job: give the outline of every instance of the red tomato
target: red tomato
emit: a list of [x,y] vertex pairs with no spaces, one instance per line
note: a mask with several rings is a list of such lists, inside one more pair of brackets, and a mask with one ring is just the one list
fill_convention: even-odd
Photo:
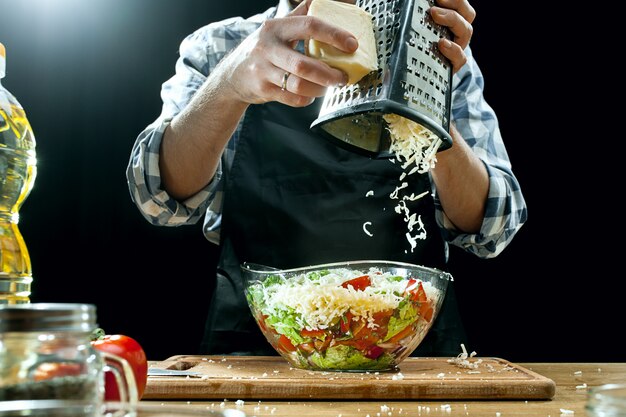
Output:
[[427,302],[427,297],[422,285],[421,281],[418,281],[414,279],[410,279],[407,283],[406,287],[405,292],[409,294],[412,301],[421,302]]
[[430,301],[428,299],[424,289],[422,283],[414,279],[410,279],[407,284],[406,290],[405,291],[410,294],[410,299],[418,303],[419,307],[418,313],[425,321],[430,322],[434,314],[433,308]]
[[83,371],[81,365],[76,363],[42,363],[37,367],[33,373],[33,379],[36,381],[41,381],[53,378],[67,376],[76,376],[80,375]]
[[349,285],[352,286],[354,290],[358,291],[362,291],[367,287],[371,286],[371,278],[367,275],[362,275],[364,276],[357,277],[349,280],[342,283],[341,286],[347,289]]
[[281,334],[278,339],[277,343],[279,348],[285,352],[290,353],[288,352],[292,352],[296,350],[296,348],[292,343],[286,336]]
[[434,313],[433,307],[428,303],[423,303],[420,307],[419,314],[426,322],[430,322],[432,320]]
[[[268,328],[265,322],[268,316],[269,315],[262,315],[260,320],[258,320],[258,324],[262,331],[264,333],[268,331]],[[273,330],[271,327],[270,330]]]
[[331,335],[327,335],[325,339],[324,340],[316,339],[313,341],[315,349],[319,352],[324,353],[329,346],[333,338]]
[[340,321],[340,330],[343,334],[347,334],[351,329],[351,326],[353,318],[353,314],[348,310],[341,318]]
[[[138,399],[141,399],[147,383],[147,376],[148,364],[146,355],[142,347],[136,340],[124,335],[105,335],[96,339],[91,342],[95,349],[113,354],[126,360],[132,369],[136,382],[137,387]],[[108,371],[105,375],[105,399],[109,401],[115,401],[120,400],[120,396],[114,374]]]
[[303,328],[300,332],[301,336],[302,336],[306,338],[324,338],[326,333],[324,330],[319,329],[315,329],[309,330],[305,328]]
[[384,353],[384,349],[381,347],[377,345],[373,345],[368,348],[365,353],[364,356],[370,359],[376,359],[381,355]]
[[366,325],[359,326],[358,332],[354,331],[352,339],[344,340],[339,340],[335,339],[335,344],[352,346],[361,351],[364,352],[369,348],[374,345],[382,338],[386,335],[388,328],[388,323],[393,312],[393,310],[387,310],[379,312],[373,314],[373,320],[376,325],[375,329]]

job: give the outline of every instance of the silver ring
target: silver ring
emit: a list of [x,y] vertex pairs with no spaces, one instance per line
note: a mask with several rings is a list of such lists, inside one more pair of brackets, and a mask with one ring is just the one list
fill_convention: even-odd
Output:
[[287,83],[288,79],[291,74],[290,73],[286,71],[284,73],[282,78],[281,91],[285,91],[287,88]]

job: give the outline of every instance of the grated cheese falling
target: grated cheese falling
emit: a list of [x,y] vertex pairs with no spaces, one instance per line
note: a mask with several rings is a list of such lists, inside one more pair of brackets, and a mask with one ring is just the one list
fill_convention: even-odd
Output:
[[387,123],[391,138],[390,150],[395,156],[395,160],[401,164],[403,171],[400,177],[401,184],[390,194],[390,199],[399,200],[395,208],[396,212],[404,216],[404,220],[407,224],[407,230],[406,237],[411,246],[411,253],[417,246],[417,240],[426,240],[427,234],[421,216],[411,212],[406,203],[408,201],[417,201],[429,192],[424,192],[416,196],[414,193],[400,197],[399,192],[408,187],[408,183],[403,181],[407,176],[416,173],[424,174],[434,167],[436,163],[436,154],[442,140],[424,126],[398,115],[392,114],[382,116]]
[[388,123],[388,128],[392,140],[391,141],[390,151],[396,156],[396,160],[401,163],[402,169],[407,169],[410,165],[415,164],[418,168],[418,173],[426,173],[436,165],[436,153],[441,143],[440,139],[428,129],[417,123],[398,115],[392,114],[383,115],[384,120]]

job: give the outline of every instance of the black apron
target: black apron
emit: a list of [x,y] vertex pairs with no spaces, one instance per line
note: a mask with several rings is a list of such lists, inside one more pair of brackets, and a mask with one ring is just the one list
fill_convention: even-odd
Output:
[[[252,106],[247,110],[231,171],[225,177],[221,230],[220,254],[215,289],[211,302],[201,352],[208,354],[276,355],[256,325],[246,301],[240,267],[241,262],[251,262],[283,269],[333,262],[360,260],[380,260],[399,261],[445,269],[445,247],[434,216],[434,204],[430,193],[417,201],[408,203],[412,212],[420,214],[427,232],[427,239],[417,241],[417,247],[412,251],[406,236],[407,226],[402,215],[395,212],[398,201],[390,199],[390,195],[400,183],[401,167],[385,159],[374,159],[345,150],[309,130],[310,123],[317,117],[321,103],[320,98],[306,108],[293,108],[276,103]],[[453,286],[450,285],[441,311],[427,337],[413,355],[444,356],[456,355],[465,341],[456,305]],[[414,174],[405,179],[411,186],[400,193],[420,193],[431,189],[428,175]],[[364,232],[364,222],[369,222],[367,229],[371,236]]]

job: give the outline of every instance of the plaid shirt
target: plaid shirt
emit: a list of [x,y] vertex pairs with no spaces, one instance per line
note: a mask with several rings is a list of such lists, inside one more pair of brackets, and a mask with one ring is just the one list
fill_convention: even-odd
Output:
[[[161,115],[139,135],[133,147],[127,171],[127,177],[131,197],[144,217],[154,225],[175,226],[197,223],[204,215],[204,234],[209,241],[219,244],[224,178],[228,176],[241,130],[241,122],[227,145],[214,178],[205,188],[185,201],[178,201],[172,198],[161,187],[159,167],[159,149],[164,130],[175,115],[185,107],[219,61],[253,32],[267,19],[286,15],[290,8],[288,0],[280,0],[279,5],[248,19],[237,17],[209,24],[199,29],[182,41],[175,75],[162,85],[161,95],[163,103]],[[501,137],[496,114],[483,98],[483,77],[468,47],[466,51],[468,62],[454,76],[451,115],[457,129],[486,167],[489,175],[489,191],[485,217],[480,231],[475,234],[465,234],[455,229],[444,213],[434,189],[436,215],[444,240],[482,258],[495,257],[506,247],[527,218],[527,209],[519,184],[511,169],[511,164]]]

